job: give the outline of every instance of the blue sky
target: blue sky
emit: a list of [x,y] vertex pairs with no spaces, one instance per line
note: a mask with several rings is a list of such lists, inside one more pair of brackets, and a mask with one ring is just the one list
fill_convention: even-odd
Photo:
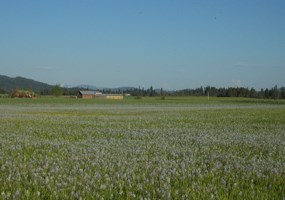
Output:
[[85,84],[108,87],[131,86],[150,87],[170,89],[194,88],[209,85],[220,87],[228,87],[237,86],[261,88],[270,88],[276,85],[285,87],[285,0],[279,0],[156,0],[62,0],[0,0],[0,74],[14,77],[22,76],[52,84],[74,85]]

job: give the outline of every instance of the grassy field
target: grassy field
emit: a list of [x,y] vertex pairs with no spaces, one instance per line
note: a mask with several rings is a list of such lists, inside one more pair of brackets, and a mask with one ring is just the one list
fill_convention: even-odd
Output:
[[155,98],[144,98],[140,100],[129,98],[122,100],[91,100],[60,98],[14,99],[6,98],[0,99],[0,199],[137,199],[285,199],[285,101],[236,98],[220,98],[194,97],[189,98],[179,97],[174,98],[167,97],[165,101]]
[[158,97],[144,97],[141,99],[137,99],[134,97],[124,97],[124,100],[117,100],[95,99],[80,99],[64,97],[57,98],[53,96],[43,96],[36,99],[22,98],[0,98],[0,104],[27,104],[31,105],[32,104],[37,104],[44,105],[42,104],[61,105],[63,104],[68,105],[75,105],[106,104],[110,105],[114,104],[125,105],[143,105],[147,104],[147,105],[151,104],[158,105],[170,104],[183,105],[188,104],[186,105],[201,104],[205,105],[216,104],[268,104],[281,105],[285,105],[285,99],[280,99],[276,100],[272,99],[266,99],[244,98],[234,98],[230,97],[226,98],[210,97],[209,101],[207,97],[166,97],[165,101]]

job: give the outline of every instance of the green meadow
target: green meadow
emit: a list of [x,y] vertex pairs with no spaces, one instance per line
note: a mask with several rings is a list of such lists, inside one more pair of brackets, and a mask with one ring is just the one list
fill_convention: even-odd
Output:
[[241,98],[218,98],[196,97],[167,97],[164,101],[158,97],[137,99],[130,97],[123,100],[81,99],[43,97],[36,99],[22,99],[0,98],[0,199],[285,199],[285,101]]

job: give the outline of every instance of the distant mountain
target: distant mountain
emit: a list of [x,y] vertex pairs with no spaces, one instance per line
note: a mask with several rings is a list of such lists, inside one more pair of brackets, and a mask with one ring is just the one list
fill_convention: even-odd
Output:
[[76,86],[75,87],[75,88],[79,88],[91,90],[96,90],[101,89],[103,88],[99,88],[95,86],[86,84],[81,84]]
[[[0,93],[3,93],[3,91],[10,93],[11,92],[17,88],[20,89],[30,89],[36,93],[49,94],[50,94],[51,89],[55,86],[41,82],[26,78],[22,77],[16,77],[14,78],[3,75],[0,75]],[[136,88],[132,87],[123,87],[113,88],[99,87],[91,85],[86,84],[82,84],[74,87],[65,85],[61,86],[63,87],[65,93],[70,94],[74,94],[79,90],[87,90],[85,89],[92,90],[99,90],[112,93],[112,92],[117,93],[133,90]]]
[[105,91],[115,92],[115,93],[128,91],[136,89],[133,87],[119,87],[117,88],[104,88]]
[[22,89],[30,89],[38,93],[45,90],[51,90],[53,86],[48,84],[37,81],[30,79],[22,77],[18,77],[12,78],[7,76],[1,75],[0,76],[0,89],[1,89],[7,92],[11,92],[17,88]]
[[83,84],[79,85],[78,85],[73,88],[78,88],[92,90],[103,90],[113,92],[122,92],[136,89],[133,87],[123,87],[113,88],[99,87],[91,85]]

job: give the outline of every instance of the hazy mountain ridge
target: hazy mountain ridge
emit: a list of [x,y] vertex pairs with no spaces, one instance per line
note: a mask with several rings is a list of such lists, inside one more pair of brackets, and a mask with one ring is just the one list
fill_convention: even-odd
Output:
[[98,87],[93,85],[85,84],[81,84],[73,87],[70,88],[79,88],[91,90],[105,90],[114,92],[125,91],[130,90],[134,90],[135,88],[136,87],[131,87],[127,86],[123,87],[110,88],[104,87]]
[[[16,88],[21,89],[30,89],[35,92],[40,93],[44,91],[49,91],[55,86],[53,85],[52,85],[31,79],[19,76],[13,78],[13,77],[6,76],[4,75],[0,75],[0,89],[4,91],[9,93],[15,90]],[[121,92],[129,90],[134,89],[134,87],[125,87],[111,88],[99,87],[91,85],[85,84],[79,84],[81,85],[73,86],[62,86],[62,88],[69,90],[104,90],[112,92],[116,92],[121,91]]]
[[30,89],[34,91],[34,92],[38,92],[46,90],[51,90],[53,86],[48,84],[30,79],[19,76],[18,76],[14,78],[3,75],[0,75],[0,88],[5,91],[7,92],[11,92],[17,88],[22,89]]

